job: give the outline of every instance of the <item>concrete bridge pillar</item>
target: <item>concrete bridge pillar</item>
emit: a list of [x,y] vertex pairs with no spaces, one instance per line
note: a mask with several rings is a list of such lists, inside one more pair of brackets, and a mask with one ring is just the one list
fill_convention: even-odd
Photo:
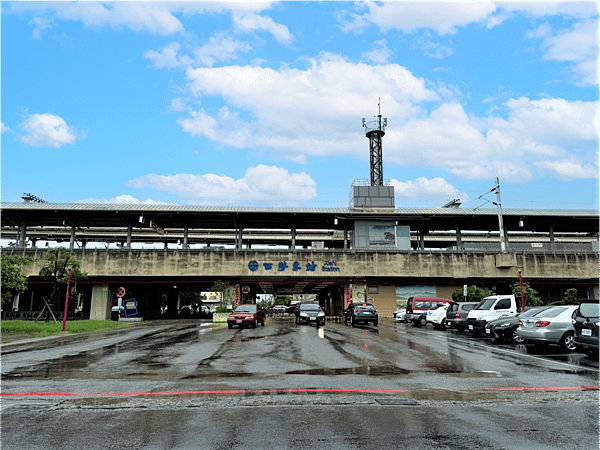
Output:
[[90,320],[109,320],[111,316],[112,298],[113,294],[111,285],[107,284],[95,284],[92,289],[92,294],[90,310]]

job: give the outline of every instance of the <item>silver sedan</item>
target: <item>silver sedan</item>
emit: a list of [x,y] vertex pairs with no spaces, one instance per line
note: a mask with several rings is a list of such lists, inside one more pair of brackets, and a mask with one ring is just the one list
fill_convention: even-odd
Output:
[[532,342],[539,346],[545,346],[549,344],[557,344],[567,351],[574,351],[578,348],[574,342],[574,328],[571,319],[573,313],[578,306],[555,306],[528,317],[519,320],[519,326],[516,334],[527,342]]

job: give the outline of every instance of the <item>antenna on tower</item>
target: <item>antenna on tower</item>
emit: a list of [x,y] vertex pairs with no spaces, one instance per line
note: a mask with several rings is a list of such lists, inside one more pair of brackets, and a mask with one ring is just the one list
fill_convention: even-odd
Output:
[[370,164],[371,186],[384,186],[382,162],[382,138],[385,134],[385,128],[387,125],[387,117],[382,120],[381,109],[381,102],[379,96],[378,101],[378,115],[375,121],[369,122],[367,123],[365,118],[362,119],[362,126],[365,127],[365,135],[369,138],[370,148]]

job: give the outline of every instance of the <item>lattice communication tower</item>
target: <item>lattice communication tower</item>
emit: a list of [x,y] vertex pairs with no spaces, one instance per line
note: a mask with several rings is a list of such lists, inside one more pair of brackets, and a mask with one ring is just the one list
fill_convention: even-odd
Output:
[[384,186],[382,156],[382,138],[385,134],[385,128],[387,125],[387,118],[382,118],[380,104],[380,98],[379,101],[379,113],[375,121],[367,122],[365,118],[362,119],[362,126],[365,127],[365,135],[369,138],[370,148],[370,178],[371,186]]

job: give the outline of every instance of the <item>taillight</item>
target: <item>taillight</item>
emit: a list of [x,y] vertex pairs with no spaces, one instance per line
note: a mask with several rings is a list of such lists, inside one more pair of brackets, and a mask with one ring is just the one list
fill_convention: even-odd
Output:
[[523,325],[523,322],[519,319],[518,321],[519,325]]
[[355,313],[357,313],[359,311],[355,309],[354,312]]
[[458,319],[460,319],[460,315],[459,312],[456,312],[455,314],[455,318]]
[[552,323],[548,321],[539,321],[537,322],[536,323],[536,327],[546,327],[550,325]]

